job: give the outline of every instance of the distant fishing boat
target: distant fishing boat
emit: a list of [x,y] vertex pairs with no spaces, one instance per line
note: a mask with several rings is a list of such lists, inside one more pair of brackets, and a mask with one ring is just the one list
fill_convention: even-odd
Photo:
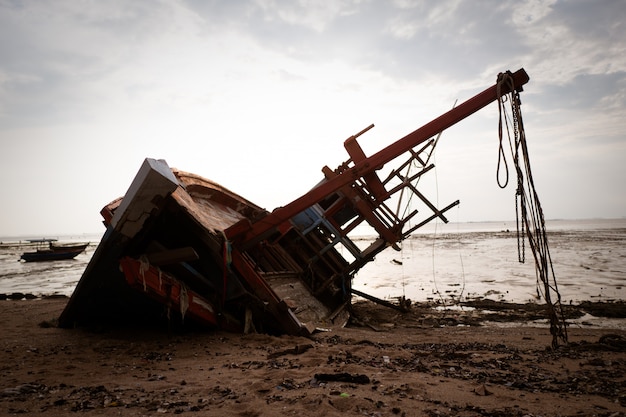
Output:
[[36,251],[25,252],[21,255],[20,259],[26,262],[52,261],[59,260],[66,260],[74,258],[85,250],[89,243],[79,243],[57,244],[55,239],[33,239],[28,242],[44,245],[47,244],[47,247],[41,247],[36,249]]

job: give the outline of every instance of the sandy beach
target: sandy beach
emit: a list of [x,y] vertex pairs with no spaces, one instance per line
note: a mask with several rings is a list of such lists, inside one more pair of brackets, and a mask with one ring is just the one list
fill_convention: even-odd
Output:
[[66,297],[49,299],[0,301],[0,318],[5,325],[0,350],[0,415],[108,415],[139,416],[162,414],[222,416],[328,415],[403,416],[623,416],[626,412],[626,332],[617,329],[569,327],[569,345],[550,350],[551,337],[547,328],[529,327],[506,320],[519,320],[525,309],[501,313],[500,325],[486,325],[478,311],[440,312],[417,305],[407,314],[368,303],[354,304],[354,322],[346,328],[314,334],[311,339],[288,336],[251,335],[139,326],[66,330],[55,327],[55,321],[67,303]]

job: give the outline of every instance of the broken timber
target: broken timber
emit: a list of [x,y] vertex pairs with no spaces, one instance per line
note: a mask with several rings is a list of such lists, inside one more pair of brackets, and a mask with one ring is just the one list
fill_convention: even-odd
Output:
[[[166,318],[192,321],[203,326],[231,330],[307,335],[319,327],[343,326],[347,321],[352,293],[352,280],[356,273],[384,249],[395,246],[422,225],[438,217],[447,222],[444,213],[459,203],[453,202],[442,209],[435,207],[415,186],[416,181],[434,167],[425,163],[437,142],[431,138],[499,98],[495,85],[369,157],[362,150],[356,139],[372,126],[349,138],[343,144],[350,158],[336,169],[323,168],[324,179],[304,195],[270,213],[226,188],[196,175],[172,169],[162,160],[146,159],[124,197],[109,204],[102,211],[106,231],[59,320],[61,327],[79,326],[98,321]],[[392,211],[389,203],[411,193],[425,205],[426,217],[418,220],[418,209],[405,215]],[[360,248],[351,236],[360,224],[370,225],[377,237],[368,247]],[[524,69],[512,74],[514,90],[520,91],[529,78]],[[379,176],[383,166],[404,155],[406,159],[383,180]],[[418,165],[419,171],[411,176],[408,169]]]

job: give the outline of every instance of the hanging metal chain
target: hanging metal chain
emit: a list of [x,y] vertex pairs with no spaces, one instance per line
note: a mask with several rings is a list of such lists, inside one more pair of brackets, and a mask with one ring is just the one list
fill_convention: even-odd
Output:
[[[553,337],[552,345],[556,349],[561,339],[567,344],[567,335],[560,294],[558,290],[550,255],[543,213],[533,181],[521,111],[521,101],[519,97],[519,92],[512,87],[512,78],[509,72],[498,76],[497,86],[499,109],[499,122],[498,126],[499,144],[499,154],[497,178],[499,187],[504,188],[499,176],[502,158],[506,171],[505,187],[508,182],[508,167],[504,155],[503,136],[503,123],[506,127],[509,143],[517,176],[516,205],[516,215],[518,246],[518,259],[524,263],[525,257],[524,235],[527,238],[534,258],[538,284],[537,291],[541,291],[546,302],[550,325],[550,330]],[[508,123],[505,101],[510,103],[512,122]],[[506,86],[510,92],[504,96],[500,95],[502,86]],[[513,139],[509,129],[511,125],[513,132]]]
[[525,242],[524,223],[521,219],[519,211],[519,202],[523,191],[519,187],[515,195],[516,224],[517,234],[517,241],[518,259],[519,263],[525,263]]
[[[518,260],[521,264],[525,262],[525,237],[526,212],[524,203],[526,199],[524,194],[523,175],[520,168],[519,159],[520,138],[519,125],[521,114],[519,92],[516,91],[511,93],[512,99],[513,125],[515,149],[514,156],[514,166],[516,167],[517,175],[516,206],[516,219],[518,231],[517,237],[518,253]],[[520,214],[518,206],[521,200],[522,205]],[[521,232],[519,229],[521,222]]]

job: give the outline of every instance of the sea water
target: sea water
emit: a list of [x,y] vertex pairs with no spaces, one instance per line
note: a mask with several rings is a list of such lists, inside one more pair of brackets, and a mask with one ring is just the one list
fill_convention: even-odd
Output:
[[[543,286],[537,277],[533,255],[527,242],[519,241],[515,222],[485,222],[486,223],[430,224],[403,242],[399,251],[388,249],[378,255],[377,259],[358,273],[353,283],[354,288],[383,299],[405,297],[417,301],[439,301],[445,304],[472,299],[488,298],[493,300],[522,303],[536,301],[543,298]],[[613,301],[626,299],[626,219],[596,220],[555,220],[547,222],[549,251],[557,287],[563,303],[578,303],[582,301]]]
[[[101,239],[102,234],[83,234],[75,236],[48,236],[42,237],[24,236],[0,238],[0,294],[10,294],[19,293],[40,296],[61,295],[70,296],[74,290]],[[26,262],[19,260],[22,253],[37,250],[37,245],[28,244],[27,239],[38,239],[57,239],[57,243],[80,242],[89,243],[86,250],[73,259],[42,262]]]
[[[533,258],[527,243],[525,249],[525,263],[520,263],[518,257],[518,243],[515,222],[483,222],[479,223],[432,223],[417,231],[413,236],[401,243],[399,252],[389,247],[357,273],[353,281],[354,288],[382,299],[404,297],[417,301],[437,300],[447,304],[461,300],[487,298],[499,301],[522,302],[537,300],[541,298]],[[555,220],[547,222],[548,240],[555,277],[563,302],[626,300],[626,219],[606,220]],[[23,262],[18,259],[25,248],[0,245],[0,294],[23,293],[39,296],[50,295],[71,295],[102,236],[97,234],[74,236],[44,236],[57,238],[61,242],[91,242],[87,250],[71,260],[48,262]],[[361,247],[365,247],[372,241],[364,237],[355,241]],[[22,240],[27,237],[0,238],[1,242]]]

